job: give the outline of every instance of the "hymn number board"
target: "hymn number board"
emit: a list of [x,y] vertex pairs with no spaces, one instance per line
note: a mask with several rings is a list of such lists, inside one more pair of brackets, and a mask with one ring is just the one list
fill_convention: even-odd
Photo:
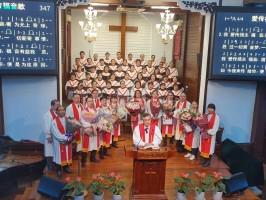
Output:
[[54,0],[41,0],[43,1],[35,0],[4,0],[0,2],[0,74],[57,74],[57,26],[56,28],[57,20],[57,14],[55,2]]
[[222,8],[217,8],[215,15],[213,37],[211,51],[212,51],[211,62],[210,78],[213,79],[236,80],[266,80],[266,9],[249,7],[238,8],[234,7],[228,7]]

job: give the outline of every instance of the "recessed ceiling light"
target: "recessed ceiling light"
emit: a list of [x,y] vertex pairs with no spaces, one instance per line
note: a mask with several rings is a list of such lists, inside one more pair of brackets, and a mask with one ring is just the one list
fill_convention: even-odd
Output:
[[109,4],[101,3],[92,3],[89,5],[94,6],[109,6]]

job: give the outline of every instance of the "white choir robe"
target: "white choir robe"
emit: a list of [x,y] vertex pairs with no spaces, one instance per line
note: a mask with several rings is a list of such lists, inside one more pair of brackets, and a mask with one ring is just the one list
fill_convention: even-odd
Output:
[[[150,127],[148,127],[148,129],[147,133],[143,133],[145,134],[145,142],[141,139],[140,130],[140,125],[136,126],[133,132],[133,144],[136,146],[144,146],[149,143],[149,132]],[[159,147],[160,143],[161,145],[162,137],[161,132],[158,126],[155,126],[155,130],[153,131],[155,131],[152,143],[154,146]],[[146,128],[145,125],[144,128]]]
[[[99,150],[98,149],[100,144],[99,135],[98,137],[95,125],[92,124],[87,121],[86,121],[82,118],[81,117],[81,121],[83,128],[84,126],[82,133],[82,134],[86,134],[89,135],[89,143],[87,151]],[[94,134],[88,133],[86,132],[86,128],[90,128],[88,127],[92,127],[94,131]],[[83,151],[81,150],[85,151],[82,148],[82,143],[78,144],[77,147],[78,151]]]
[[76,72],[75,75],[76,75],[76,79],[79,81],[84,81],[82,80],[86,79],[86,75],[85,72]]
[[[216,113],[216,115],[213,127],[207,131],[208,135],[212,136],[211,137],[211,145],[209,155],[210,155],[214,154],[215,150],[216,136],[216,134],[219,128],[220,120],[219,116]],[[201,141],[201,137],[200,139],[200,145],[199,150],[201,153],[201,145],[202,147]],[[211,118],[211,115],[208,115],[208,122]],[[201,136],[202,138],[202,133]]]
[[122,65],[122,70],[123,72],[127,72],[129,70],[129,66],[127,65]]
[[117,64],[120,65],[122,65],[123,61],[123,58],[119,59],[115,59]]
[[168,137],[170,138],[174,136],[175,132],[175,121],[174,117],[168,117],[164,112],[161,117],[161,128],[162,136],[164,137]]
[[137,74],[142,72],[142,66],[137,67],[139,66],[135,66],[135,71],[136,69]]
[[117,93],[117,94],[119,98],[119,105],[123,105],[125,106],[127,102],[128,98],[130,95],[128,88],[118,88]]
[[147,67],[147,72],[151,75],[154,73],[155,69],[154,67]]
[[[184,127],[185,131],[184,136],[185,137],[183,143],[185,149],[189,151],[193,151],[191,150],[194,149],[199,148],[200,138],[200,128],[198,127],[193,131],[191,127],[189,125],[185,124]],[[191,144],[191,145],[189,144],[190,142],[189,138],[186,137],[190,137],[191,136],[192,139]],[[192,131],[192,135],[187,135],[190,134],[191,134]],[[185,143],[188,142],[187,144]]]
[[[44,123],[43,131],[45,135],[44,148],[44,156],[47,157],[53,157],[54,154],[53,149],[53,144],[48,142],[48,139],[51,138],[52,138],[51,127],[52,122],[53,120],[53,116],[51,114],[50,109],[49,111],[45,113],[43,117]],[[56,117],[56,114],[55,115]]]
[[106,82],[103,80],[96,80],[96,81],[98,88],[102,89],[101,90],[106,87]]
[[108,64],[112,63],[111,62],[111,59],[110,58],[108,59],[104,58],[104,62]]
[[97,76],[97,72],[89,72],[89,74],[92,79],[96,79],[98,75]]
[[[51,130],[53,138],[53,150],[54,148],[53,162],[54,162],[59,165],[64,166],[72,163],[72,143],[70,143],[66,144],[67,138],[65,135],[60,132],[57,126],[56,120],[54,120],[52,121]],[[60,144],[64,144],[62,146],[66,152],[66,160],[63,161],[61,157],[61,150]],[[63,118],[59,118],[65,130],[66,130],[66,120],[64,116]]]
[[129,70],[128,74],[131,80],[135,80],[137,77],[137,72],[135,71],[132,72],[130,71]]
[[171,78],[171,79],[178,76],[178,73],[177,68],[169,68],[170,72],[169,78]]
[[124,80],[125,82],[126,87],[128,88],[132,88],[134,85],[134,83],[130,80]]
[[127,62],[129,65],[134,65],[135,64],[133,59],[131,60],[128,59]]

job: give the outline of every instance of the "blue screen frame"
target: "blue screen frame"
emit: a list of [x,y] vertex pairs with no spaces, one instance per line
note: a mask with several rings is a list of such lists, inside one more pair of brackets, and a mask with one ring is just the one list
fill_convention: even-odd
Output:
[[[53,8],[53,16],[52,16],[55,21],[53,22],[54,24],[53,30],[54,38],[54,43],[51,44],[56,48],[54,49],[52,56],[53,54],[54,62],[53,60],[54,65],[48,69],[49,68],[37,69],[29,69],[25,70],[21,69],[13,69],[15,68],[9,69],[1,69],[0,67],[0,75],[45,75],[58,75],[59,71],[59,51],[58,40],[59,42],[58,33],[58,11],[57,7],[56,2],[55,0],[29,0],[25,1],[21,0],[7,0],[3,2],[7,2],[23,3],[27,2],[40,3],[45,3],[45,4],[49,3]],[[26,16],[30,16],[30,13],[29,15]]]
[[[232,75],[220,74],[214,73],[215,69],[214,68],[215,62],[214,58],[215,54],[215,49],[217,49],[217,47],[215,43],[215,38],[218,33],[217,32],[217,14],[224,13],[252,13],[252,14],[257,13],[264,14],[266,17],[266,8],[264,7],[255,7],[257,8],[251,7],[235,7],[227,6],[229,7],[223,6],[225,7],[216,7],[214,11],[216,11],[215,12],[212,19],[212,27],[210,37],[209,56],[210,54],[208,65],[208,71],[209,77],[208,75],[209,80],[219,80],[244,81],[266,81],[266,75],[262,76],[257,76],[249,75],[251,76],[245,75]],[[266,24],[265,27],[266,29]]]

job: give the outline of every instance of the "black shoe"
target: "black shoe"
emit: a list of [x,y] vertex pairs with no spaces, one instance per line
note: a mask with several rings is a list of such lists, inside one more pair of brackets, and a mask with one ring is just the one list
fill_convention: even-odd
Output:
[[103,152],[104,156],[112,156],[108,153],[108,149],[105,147],[103,147]]
[[104,154],[103,147],[101,147],[99,151],[99,155],[100,159],[104,159]]
[[174,144],[174,137],[171,137],[170,140],[170,144]]
[[202,167],[209,167],[210,165],[210,160],[207,160],[206,162],[202,164]]
[[117,144],[116,143],[112,143],[112,147],[117,148],[118,148]]
[[166,147],[167,145],[167,137],[166,135],[163,139],[163,147]]
[[68,167],[70,166],[65,166],[63,169],[65,173],[71,174],[72,172],[72,170]]

